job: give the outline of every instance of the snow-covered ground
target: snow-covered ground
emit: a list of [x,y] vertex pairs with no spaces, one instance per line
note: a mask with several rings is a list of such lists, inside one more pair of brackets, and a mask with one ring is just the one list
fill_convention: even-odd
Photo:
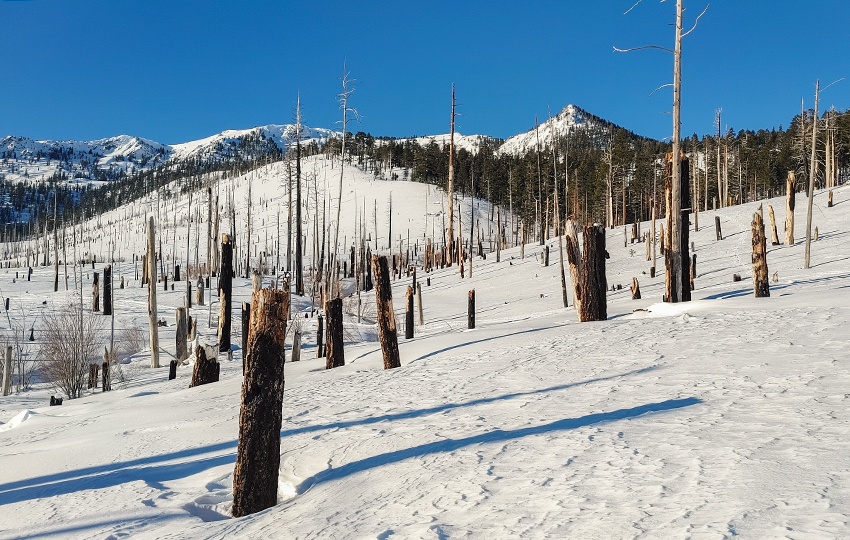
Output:
[[[53,390],[44,383],[0,402],[0,538],[516,538],[833,538],[850,536],[850,468],[848,396],[850,392],[850,306],[850,187],[835,189],[835,206],[826,208],[826,193],[816,193],[814,217],[820,239],[812,244],[812,268],[804,270],[805,194],[798,194],[795,246],[768,246],[771,298],[752,298],[750,224],[756,203],[700,214],[701,231],[692,234],[698,261],[693,302],[663,305],[663,258],[656,278],[650,279],[644,244],[623,245],[623,228],[608,232],[607,283],[624,287],[608,294],[608,322],[578,323],[572,307],[563,309],[555,237],[550,267],[541,265],[539,245],[526,245],[524,260],[515,247],[473,262],[473,278],[459,276],[457,266],[417,276],[422,283],[425,326],[417,326],[415,339],[400,341],[402,368],[384,372],[372,324],[351,322],[344,367],[328,371],[314,353],[315,318],[303,320],[306,342],[301,363],[286,363],[278,506],[245,518],[229,519],[241,386],[241,350],[222,362],[221,382],[189,389],[190,368],[180,368],[176,381],[167,381],[167,368],[150,370],[148,352],[140,351],[126,367],[130,380],[109,393],[94,392],[55,408],[46,405]],[[380,181],[350,168],[343,194],[343,233],[349,246],[355,226],[355,208],[366,207],[367,234],[374,234],[373,213],[377,202],[378,246],[386,247],[388,192],[393,190],[393,238],[411,231],[411,243],[442,228],[440,192],[421,184]],[[151,202],[119,210],[89,225],[100,237],[84,249],[105,257],[113,240],[125,261],[115,269],[127,279],[127,288],[116,291],[116,328],[146,327],[145,293],[135,278],[131,253],[141,253],[144,214],[157,216]],[[63,306],[71,292],[52,293],[53,269],[36,267],[31,281],[13,280],[16,268],[0,270],[0,290],[28,325],[42,312]],[[274,237],[278,204],[285,204],[282,165],[269,165],[254,176],[252,212],[259,251]],[[162,249],[182,260],[186,242],[183,199],[162,203],[165,222],[177,221]],[[174,309],[182,304],[185,284],[159,295],[162,347],[174,351]],[[318,157],[304,167],[320,186],[336,196],[339,170]],[[247,181],[242,177],[221,182],[220,194],[237,185],[237,229],[244,227]],[[214,341],[206,307],[192,309],[202,341]],[[476,289],[477,329],[466,330],[467,290]],[[236,279],[234,305],[249,298],[249,281]],[[409,279],[394,282],[393,296],[400,311]],[[775,198],[772,203],[782,237],[785,201]],[[644,299],[632,301],[628,286],[636,275]],[[713,216],[721,217],[724,240],[715,240]],[[489,209],[482,202],[477,215],[485,229]],[[295,310],[309,309],[309,299],[298,299]],[[88,304],[91,267],[83,287]],[[240,343],[237,312],[233,343]]]

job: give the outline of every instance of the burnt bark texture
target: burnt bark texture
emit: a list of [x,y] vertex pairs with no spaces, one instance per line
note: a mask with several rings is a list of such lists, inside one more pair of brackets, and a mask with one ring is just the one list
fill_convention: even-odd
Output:
[[231,318],[232,286],[233,270],[232,266],[233,258],[233,245],[228,234],[223,234],[222,241],[221,266],[219,272],[219,284],[220,309],[218,331],[218,342],[220,351],[226,351],[230,350],[231,344]]
[[605,272],[605,231],[603,226],[598,224],[584,227],[583,234],[582,267],[580,293],[581,302],[578,319],[582,322],[607,320],[607,280]]
[[786,185],[786,207],[785,230],[785,245],[794,245],[794,222],[795,200],[795,173],[789,170]]
[[112,291],[112,282],[111,284],[112,272],[111,265],[106,265],[103,270],[104,276],[104,285],[103,287],[104,291],[103,314],[106,315],[112,315],[113,306]]
[[406,339],[412,339],[414,336],[414,288],[408,285],[406,296],[405,338]]
[[244,360],[246,356],[247,346],[250,327],[251,304],[247,302],[242,302],[241,307],[241,346],[243,353],[243,375],[244,373]]
[[196,358],[191,381],[189,388],[214,382],[218,382],[219,378],[220,367],[217,360],[218,352],[215,346],[198,346],[196,349]]
[[182,307],[176,309],[176,329],[175,333],[176,345],[176,361],[179,363],[183,362],[188,356],[187,344],[188,330],[187,309]]
[[100,311],[99,300],[100,296],[99,291],[99,273],[94,271],[93,275],[92,296],[92,311],[96,312]]
[[344,353],[343,316],[342,305],[342,299],[337,298],[326,302],[325,312],[327,329],[326,338],[326,369],[345,366]]
[[395,316],[392,301],[392,292],[387,257],[374,255],[371,262],[375,280],[376,307],[378,327],[385,369],[401,367]]
[[758,298],[770,296],[769,287],[768,268],[766,260],[766,241],[763,222],[761,214],[755,212],[752,223],[752,255],[754,296]]
[[284,359],[286,328],[290,307],[290,293],[288,286],[281,290],[263,289],[254,292],[252,300],[253,315],[250,323],[245,376],[243,382],[238,445],[233,481],[233,518],[255,513],[275,505],[277,501],[278,475],[280,460],[280,432],[282,420],[282,402],[284,390]]
[[641,299],[641,295],[640,291],[639,284],[637,277],[633,277],[633,283],[631,287],[632,297],[633,300]]
[[474,329],[476,324],[475,317],[475,289],[468,291],[468,329]]
[[317,358],[321,358],[324,357],[323,342],[324,322],[324,318],[319,314],[317,321],[317,329],[316,342]]
[[[678,191],[680,195],[679,207],[681,211],[680,215],[679,238],[673,238],[672,215],[673,202],[672,197],[673,160],[672,153],[666,155],[666,187],[665,191],[667,215],[666,224],[666,236],[665,269],[666,301],[670,302],[691,301],[689,241],[690,188],[690,169],[688,157],[681,153],[681,166],[680,183]],[[674,255],[677,252],[681,260],[681,274],[677,272]]]

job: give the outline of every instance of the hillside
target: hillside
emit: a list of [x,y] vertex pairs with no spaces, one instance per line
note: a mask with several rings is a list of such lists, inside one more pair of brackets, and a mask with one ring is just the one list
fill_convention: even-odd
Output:
[[[784,200],[777,198],[699,214],[704,226],[719,216],[724,240],[716,240],[713,225],[690,233],[698,260],[693,303],[661,304],[664,274],[649,279],[644,244],[623,245],[623,229],[607,230],[607,282],[624,288],[608,293],[608,321],[578,324],[573,308],[562,308],[556,237],[547,242],[555,256],[548,267],[541,265],[541,245],[515,247],[474,260],[472,277],[459,277],[457,266],[421,275],[425,323],[411,340],[399,340],[402,368],[384,372],[372,321],[347,318],[346,366],[327,371],[315,355],[315,318],[299,318],[310,309],[310,298],[293,299],[306,341],[301,363],[286,363],[278,506],[245,518],[229,519],[241,386],[241,349],[229,360],[221,356],[222,381],[189,390],[190,368],[179,368],[177,380],[167,381],[167,368],[149,369],[149,351],[137,350],[122,367],[128,380],[107,394],[96,390],[56,408],[46,406],[53,389],[39,381],[29,390],[0,400],[0,538],[517,538],[835,538],[845,534],[850,513],[850,453],[846,447],[850,369],[846,355],[850,275],[847,271],[850,186],[835,188],[835,206],[826,208],[826,192],[816,191],[812,269],[802,269],[805,195],[798,195],[796,245],[768,246],[771,298],[752,298],[750,220],[760,203],[773,204],[778,224],[785,222]],[[146,328],[145,289],[137,281],[131,254],[142,254],[144,219],[163,207],[166,266],[185,259],[188,196],[172,200],[149,197],[84,224],[85,251],[107,258],[115,245],[116,281],[123,275],[128,287],[116,290],[117,328]],[[393,192],[393,244],[410,229],[411,244],[441,231],[444,206],[440,192],[426,184],[378,180],[370,173],[348,167],[343,192],[342,235],[347,246],[356,231],[355,216],[364,206],[370,235],[374,211],[377,248],[386,249],[388,199]],[[209,181],[223,196],[233,189],[238,233],[244,234],[249,179],[255,248],[261,253],[276,237],[278,211],[285,197],[283,163],[274,163],[247,175]],[[53,268],[35,267],[32,281],[14,280],[18,268],[0,269],[0,287],[21,329],[35,323],[35,344],[24,344],[33,355],[43,335],[40,321],[74,297],[74,290],[52,293]],[[337,193],[338,164],[317,156],[305,163],[309,196]],[[162,347],[174,351],[174,311],[184,296],[181,282],[174,291],[158,292]],[[193,308],[202,342],[214,340],[216,318],[204,307]],[[477,291],[477,328],[466,330],[466,300],[469,289]],[[484,230],[492,226],[485,202],[463,200],[462,220],[471,201]],[[234,280],[234,306],[250,298],[249,280]],[[396,310],[402,310],[408,278],[392,283]],[[90,301],[92,268],[82,269],[84,299]],[[633,301],[627,287],[636,275],[644,298]],[[204,211],[189,233],[207,230]],[[316,208],[311,208],[306,228],[313,235]],[[234,314],[234,343],[239,343],[238,307]]]

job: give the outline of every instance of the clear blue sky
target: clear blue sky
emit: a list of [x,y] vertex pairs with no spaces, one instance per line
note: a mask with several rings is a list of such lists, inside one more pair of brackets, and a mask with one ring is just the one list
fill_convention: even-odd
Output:
[[[612,49],[652,44],[673,47],[675,1],[646,0],[626,16],[622,14],[635,0],[415,2],[377,0],[296,2],[280,0],[223,1],[1,0],[0,7],[0,133],[43,139],[91,139],[127,133],[170,144],[195,139],[225,130],[292,121],[296,95],[300,90],[306,124],[332,128],[339,115],[336,101],[344,59],[358,86],[351,102],[364,117],[358,129],[377,135],[406,136],[448,132],[451,83],[456,83],[462,134],[482,133],[505,138],[533,127],[535,113],[542,118],[572,103],[643,135],[659,138],[671,135],[671,89],[650,92],[671,80],[673,55],[658,51],[615,53]],[[714,0],[695,32],[686,38],[683,51],[683,133],[711,133],[715,108],[724,108],[724,124],[735,129],[786,126],[804,98],[810,108],[817,77],[824,83],[848,76],[824,93],[821,107],[850,108],[850,0]],[[707,2],[686,0],[686,28]]]

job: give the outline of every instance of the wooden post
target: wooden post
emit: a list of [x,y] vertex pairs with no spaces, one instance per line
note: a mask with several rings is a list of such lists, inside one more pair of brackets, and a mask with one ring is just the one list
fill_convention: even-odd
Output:
[[323,343],[324,321],[324,317],[320,314],[317,321],[317,329],[316,342],[317,358],[321,358],[324,357]]
[[632,299],[634,300],[641,299],[641,295],[639,287],[639,283],[637,277],[633,277],[633,283],[631,287]]
[[418,325],[423,327],[424,323],[424,319],[422,301],[421,287],[421,283],[417,283],[416,296],[416,300],[418,311]]
[[148,308],[149,330],[151,357],[151,368],[160,368],[159,359],[158,328],[156,294],[156,268],[155,233],[153,216],[151,216],[148,223],[146,264],[148,283]]
[[230,350],[231,344],[231,303],[233,270],[232,266],[233,256],[233,245],[230,237],[227,233],[222,235],[221,256],[221,265],[218,282],[220,302],[220,309],[218,329],[218,342],[220,351],[226,351]]
[[779,245],[779,241],[778,238],[774,211],[772,205],[768,205],[768,211],[771,227],[771,237],[772,245]]
[[181,307],[176,309],[176,352],[175,356],[178,363],[182,363],[188,356],[187,343],[188,325],[186,308]]
[[715,224],[716,236],[716,240],[720,241],[723,239],[721,229],[720,221],[720,217],[719,216],[715,216]]
[[12,372],[12,347],[7,345],[5,354],[3,378],[2,393],[3,396],[7,396],[11,394]]
[[579,320],[582,322],[607,320],[607,280],[605,272],[605,231],[603,226],[592,225],[584,227],[583,234],[582,266]]
[[103,315],[112,315],[113,306],[112,293],[112,282],[111,284],[112,272],[111,265],[106,265],[103,270],[104,276],[104,296]]
[[344,348],[342,301],[339,297],[332,300],[327,300],[325,309],[327,330],[326,335],[326,369],[344,366]]
[[794,222],[795,200],[795,173],[789,170],[786,185],[786,207],[785,230],[785,245],[794,245]]
[[406,306],[405,329],[405,339],[412,339],[414,336],[414,287],[408,286],[406,294]]
[[190,388],[193,387],[219,381],[220,367],[218,360],[218,349],[214,344],[212,346],[200,346],[196,347],[196,358],[191,381]]
[[378,327],[385,369],[401,367],[398,346],[397,331],[392,301],[392,291],[389,276],[389,272],[387,260],[384,256],[373,255],[371,263],[375,280],[376,306]]
[[242,387],[237,455],[233,479],[233,495],[232,516],[239,517],[252,514],[277,504],[278,480],[280,461],[280,432],[282,420],[282,402],[284,390],[284,357],[286,328],[290,307],[290,289],[288,283],[282,290],[262,289],[254,292],[252,300],[254,315],[251,321],[245,375]]
[[93,273],[92,298],[92,311],[96,312],[100,311],[99,302],[99,275],[98,271]]
[[769,286],[768,269],[766,259],[766,242],[763,223],[760,213],[755,213],[752,222],[752,257],[753,271],[754,297],[770,297]]
[[473,289],[468,292],[468,329],[475,329],[475,290]]

